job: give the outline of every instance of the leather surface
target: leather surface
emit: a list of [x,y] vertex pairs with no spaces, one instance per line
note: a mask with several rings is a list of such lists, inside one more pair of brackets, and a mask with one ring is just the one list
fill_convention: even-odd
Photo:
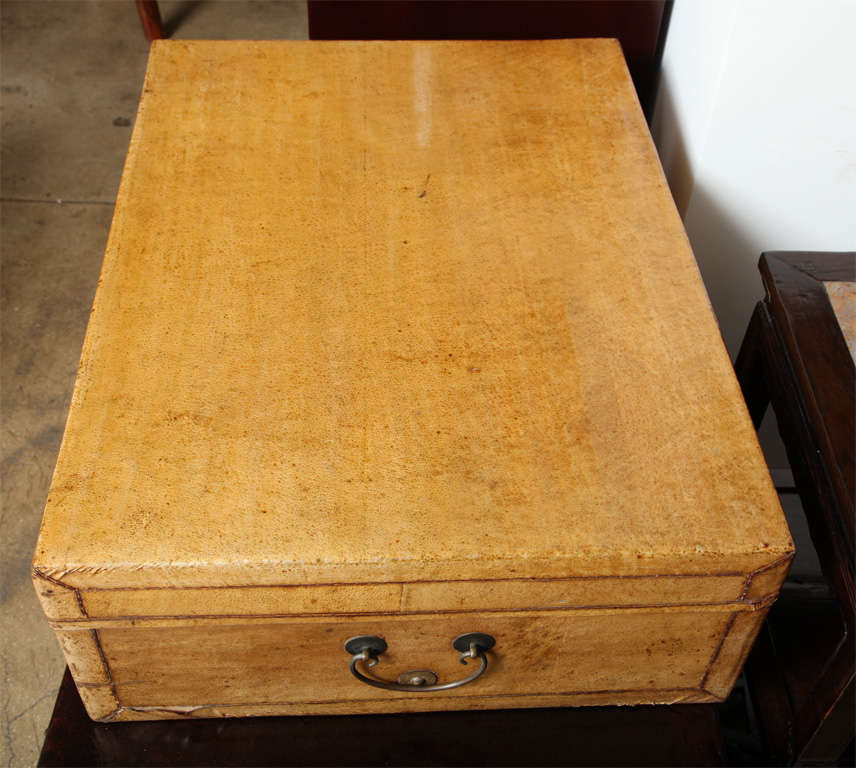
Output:
[[387,581],[392,580],[752,571],[790,552],[791,541],[685,236],[662,175],[618,46],[613,40],[507,42],[337,43],[155,42],[35,563],[40,572],[73,588]]
[[[727,693],[792,557],[792,543],[693,258],[663,177],[618,45],[609,41],[365,43],[155,42],[34,564],[36,586],[91,716],[103,719],[712,700]],[[396,640],[391,662],[427,659],[442,671],[456,660],[444,646],[473,623],[498,637],[493,673],[463,697],[391,700],[354,687],[341,646],[348,635],[375,631]],[[510,662],[536,654],[534,677]]]

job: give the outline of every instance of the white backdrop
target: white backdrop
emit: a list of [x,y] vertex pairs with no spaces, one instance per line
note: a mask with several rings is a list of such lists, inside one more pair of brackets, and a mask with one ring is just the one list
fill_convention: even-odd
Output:
[[[762,250],[856,250],[856,45],[852,42],[856,21],[856,0],[675,0],[662,63],[662,75],[651,129],[730,353],[735,356],[755,303],[764,295],[756,264]],[[762,440],[773,468],[788,465],[767,424]]]

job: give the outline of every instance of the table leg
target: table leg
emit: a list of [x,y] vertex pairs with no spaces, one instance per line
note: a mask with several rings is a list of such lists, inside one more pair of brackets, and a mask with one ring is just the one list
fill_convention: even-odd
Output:
[[735,363],[735,369],[742,392],[755,428],[759,428],[770,402],[770,396],[765,373],[766,369],[764,337],[766,312],[763,302],[759,302],[754,310]]
[[164,34],[163,27],[157,0],[136,0],[136,6],[144,32],[146,36],[147,40],[151,41],[164,38]]

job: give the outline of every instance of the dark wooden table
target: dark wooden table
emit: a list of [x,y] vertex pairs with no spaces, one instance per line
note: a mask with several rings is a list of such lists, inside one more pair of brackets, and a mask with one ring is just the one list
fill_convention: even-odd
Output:
[[759,265],[767,296],[756,307],[735,366],[753,420],[758,427],[768,406],[772,405],[827,584],[788,584],[773,609],[747,664],[747,676],[772,753],[781,763],[834,764],[854,738],[854,676],[856,669],[854,574],[854,488],[856,484],[854,413],[856,378],[853,359],[830,297],[856,283],[856,253],[777,253],[763,254]]
[[171,721],[100,724],[88,719],[70,675],[66,670],[38,766],[476,766],[724,765],[726,760],[717,705],[571,708],[382,715],[285,717]]

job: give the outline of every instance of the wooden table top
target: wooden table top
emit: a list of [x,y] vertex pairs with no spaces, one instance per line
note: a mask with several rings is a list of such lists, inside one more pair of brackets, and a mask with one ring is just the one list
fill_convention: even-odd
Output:
[[824,281],[824,287],[839,326],[843,335],[852,359],[856,362],[856,274],[853,281]]
[[75,587],[483,578],[751,570],[789,553],[791,540],[678,214],[675,210],[617,43],[605,40],[519,42],[155,42],[35,562],[42,572]]

